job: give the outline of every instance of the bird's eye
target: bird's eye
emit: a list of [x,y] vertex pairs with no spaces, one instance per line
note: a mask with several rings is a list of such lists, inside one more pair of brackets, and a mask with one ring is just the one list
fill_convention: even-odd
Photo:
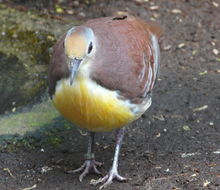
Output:
[[92,42],[90,42],[88,50],[88,54],[90,54],[93,48],[93,46]]

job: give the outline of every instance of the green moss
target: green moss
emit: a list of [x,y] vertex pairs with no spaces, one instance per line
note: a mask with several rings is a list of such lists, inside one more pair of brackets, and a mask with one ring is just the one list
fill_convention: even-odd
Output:
[[[63,142],[64,137],[62,135],[63,132],[71,130],[72,126],[62,118],[52,105],[48,98],[41,103],[39,103],[32,107],[27,106],[25,109],[19,109],[19,106],[23,106],[29,104],[31,102],[43,92],[47,91],[47,70],[50,57],[50,49],[58,38],[69,28],[79,23],[72,18],[63,22],[45,17],[39,16],[30,12],[22,12],[5,6],[0,3],[0,35],[1,39],[0,44],[0,96],[1,102],[0,107],[5,107],[5,110],[18,110],[14,114],[0,115],[0,149],[7,149],[10,151],[16,151],[17,147],[22,146],[29,148],[35,148],[39,142],[40,145],[49,145],[56,146]],[[6,96],[3,98],[3,93]]]
[[[19,29],[18,25],[11,25],[7,24],[7,28],[5,24],[4,27],[0,29],[1,37],[0,52],[9,58],[4,61],[0,61],[0,65],[4,64],[5,66],[0,69],[1,73],[5,73],[1,77],[0,87],[2,86],[1,90],[8,93],[1,93],[0,98],[2,98],[1,95],[5,95],[4,96],[5,101],[1,103],[9,102],[9,104],[5,105],[4,110],[0,109],[0,113],[6,110],[11,110],[13,106],[12,107],[12,102],[16,102],[16,106],[20,106],[28,104],[35,97],[39,95],[46,88],[47,82],[47,69],[50,57],[49,50],[55,42],[55,38],[53,34],[47,32],[41,31],[24,31]],[[9,57],[14,57],[18,60],[12,62]],[[15,97],[11,97],[10,94],[16,94],[18,95]],[[0,107],[4,108],[3,107],[0,103]]]
[[64,142],[64,138],[66,133],[74,128],[72,124],[62,118],[58,112],[55,109],[49,100],[47,100],[25,111],[0,118],[1,125],[0,128],[0,150],[15,151],[20,147],[24,147],[30,149],[41,146],[58,146]]
[[[38,97],[46,88],[47,84],[47,70],[50,58],[50,51],[53,45],[66,29],[77,23],[67,19],[65,23],[59,21],[44,17],[39,16],[30,12],[22,12],[5,6],[0,4],[0,35],[1,39],[0,48],[0,59],[0,71],[2,74],[0,84],[0,91],[5,93],[0,93],[0,97],[3,101],[0,102],[0,114],[6,110],[9,111],[20,106],[26,105]],[[4,64],[4,69],[1,65]]]

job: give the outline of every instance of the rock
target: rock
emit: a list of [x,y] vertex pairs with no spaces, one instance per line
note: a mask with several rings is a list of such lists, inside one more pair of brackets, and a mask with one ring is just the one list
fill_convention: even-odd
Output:
[[[0,58],[0,127],[0,150],[3,148],[9,147],[10,150],[14,150],[13,146],[19,143],[31,146],[29,142],[36,138],[27,141],[26,136],[30,139],[30,136],[39,136],[38,133],[45,135],[43,140],[56,145],[60,140],[52,135],[55,128],[56,119],[59,114],[55,111],[47,94],[47,71],[52,47],[56,40],[69,28],[79,23],[74,21],[72,17],[70,20],[58,20],[36,15],[30,12],[17,10],[0,5]],[[62,123],[58,125],[64,130],[65,128]],[[48,130],[48,127],[52,127],[52,130]]]
[[70,21],[64,24],[59,21],[51,19],[39,17],[29,12],[23,12],[0,5],[0,35],[1,39],[0,48],[0,97],[0,114],[13,109],[12,102],[16,102],[16,107],[22,106],[27,104],[35,99],[46,89],[47,83],[47,69],[49,61],[50,52],[49,50],[53,45],[58,37],[69,27]]

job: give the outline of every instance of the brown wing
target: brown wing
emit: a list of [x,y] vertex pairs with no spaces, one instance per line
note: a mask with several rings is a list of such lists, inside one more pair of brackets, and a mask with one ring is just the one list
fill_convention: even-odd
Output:
[[91,27],[95,34],[97,42],[97,51],[94,64],[92,62],[92,70],[91,77],[99,84],[109,89],[119,91],[122,96],[135,102],[141,102],[152,89],[156,80],[159,62],[159,51],[157,39],[162,31],[155,25],[150,23],[146,23],[140,20],[130,16],[129,17],[116,19],[113,17],[93,20],[87,23],[86,26]]
[[67,78],[69,75],[69,71],[68,66],[66,63],[66,57],[64,53],[64,46],[63,44],[65,36],[63,36],[55,45],[53,48],[53,53],[50,61],[49,70],[49,93],[51,97],[52,97],[55,91],[56,83],[58,81],[62,78]]

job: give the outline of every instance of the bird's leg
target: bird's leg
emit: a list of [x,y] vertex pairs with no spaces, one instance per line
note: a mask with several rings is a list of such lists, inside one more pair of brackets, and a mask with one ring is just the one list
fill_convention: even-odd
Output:
[[119,181],[126,181],[127,179],[123,177],[118,174],[118,162],[120,150],[124,134],[124,128],[120,129],[118,129],[116,133],[116,145],[114,157],[112,166],[108,174],[102,178],[101,178],[96,181],[91,183],[91,184],[96,185],[100,183],[104,183],[103,184],[100,188],[101,189],[106,187],[110,184],[112,183],[113,179],[117,179]]
[[94,148],[94,140],[95,134],[94,132],[90,132],[88,147],[88,150],[86,155],[85,156],[85,161],[83,165],[79,168],[74,170],[68,171],[68,173],[75,173],[83,171],[81,175],[79,176],[79,180],[82,181],[82,180],[90,171],[91,170],[97,174],[101,174],[97,168],[97,166],[101,166],[102,164],[102,163],[95,161]]

